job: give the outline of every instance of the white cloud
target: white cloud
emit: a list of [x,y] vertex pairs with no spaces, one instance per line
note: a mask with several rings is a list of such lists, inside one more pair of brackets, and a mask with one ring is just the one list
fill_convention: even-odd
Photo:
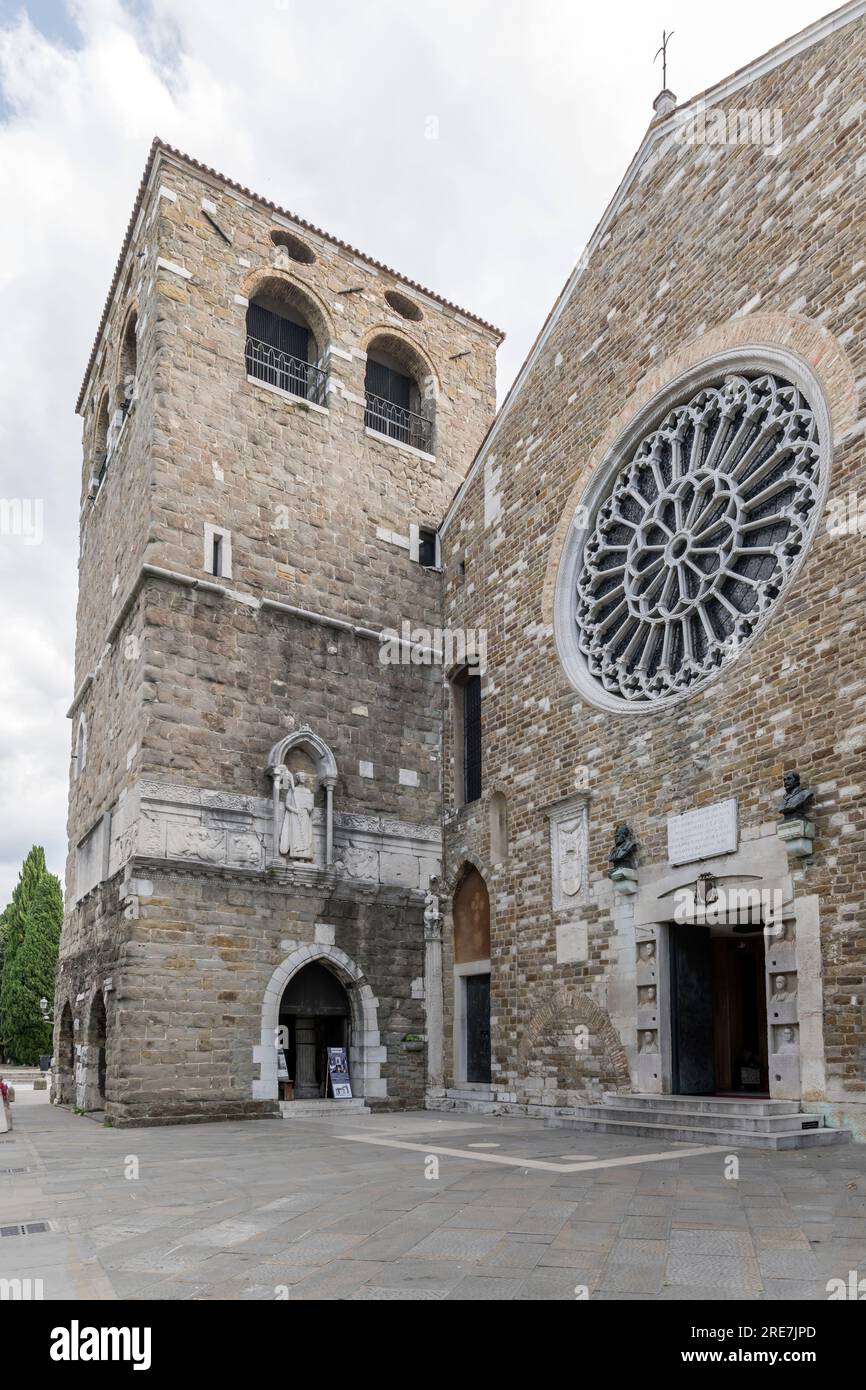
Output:
[[[661,76],[652,61],[663,22],[673,29],[670,82],[683,98],[701,90],[823,13],[825,3],[728,1],[723,11],[667,0],[664,9],[633,0],[592,7],[565,0],[443,0],[427,3],[278,0],[151,0],[88,0],[66,6],[33,1],[0,29],[0,311],[0,498],[43,498],[46,534],[41,547],[24,547],[22,537],[0,535],[0,903],[6,900],[32,841],[45,843],[52,869],[63,870],[70,731],[63,714],[70,700],[81,432],[74,403],[151,137],[156,134],[508,330],[499,365],[500,393],[507,386],[643,136]],[[438,121],[438,139],[428,139],[430,116]]]

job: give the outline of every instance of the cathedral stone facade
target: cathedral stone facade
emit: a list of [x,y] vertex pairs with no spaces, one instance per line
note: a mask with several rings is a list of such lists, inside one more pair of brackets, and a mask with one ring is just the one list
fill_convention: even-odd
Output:
[[[866,596],[865,508],[866,264],[861,230],[866,144],[863,6],[843,9],[682,109],[664,92],[642,146],[530,355],[442,526],[446,622],[487,631],[482,697],[483,795],[463,806],[453,770],[459,716],[446,721],[445,905],[470,863],[489,889],[490,1077],[473,1081],[466,1068],[465,982],[450,957],[460,929],[446,912],[444,977],[448,1000],[441,1103],[499,1104],[547,1114],[601,1100],[606,1092],[747,1094],[796,1101],[831,1124],[863,1128],[865,1095],[866,903],[861,876],[866,830],[866,690],[860,629]],[[507,847],[501,844],[499,795],[507,802]]]
[[327,1098],[326,1048],[346,1047],[354,1096],[367,1105],[481,1108],[573,1117],[627,1095],[765,1100],[819,1124],[864,1133],[866,921],[863,890],[866,693],[858,636],[866,588],[865,259],[860,228],[866,152],[863,4],[849,4],[683,107],[663,91],[641,147],[494,421],[495,329],[158,141],[153,146],[79,402],[85,428],[67,905],[57,997],[54,1095],[128,1124],[255,1116]]

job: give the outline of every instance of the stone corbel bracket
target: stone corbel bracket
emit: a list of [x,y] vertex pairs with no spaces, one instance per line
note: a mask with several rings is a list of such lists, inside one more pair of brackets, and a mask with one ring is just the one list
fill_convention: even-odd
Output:
[[623,866],[619,866],[610,870],[608,876],[612,883],[615,892],[624,895],[634,895],[637,891],[638,885],[637,881],[638,877],[637,870]]
[[777,828],[777,835],[783,843],[787,853],[792,858],[807,858],[813,853],[814,823],[803,817],[795,817],[783,821]]

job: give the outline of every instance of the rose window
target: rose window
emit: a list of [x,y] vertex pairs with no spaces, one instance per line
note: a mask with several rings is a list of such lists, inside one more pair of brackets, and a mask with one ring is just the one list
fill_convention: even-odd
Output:
[[776,375],[765,373],[727,375],[721,385],[704,388],[674,408],[638,443],[590,522],[577,569],[574,614],[578,644],[591,684],[605,693],[607,702],[658,702],[694,691],[740,651],[780,596],[820,516],[822,458],[815,415],[800,389]]

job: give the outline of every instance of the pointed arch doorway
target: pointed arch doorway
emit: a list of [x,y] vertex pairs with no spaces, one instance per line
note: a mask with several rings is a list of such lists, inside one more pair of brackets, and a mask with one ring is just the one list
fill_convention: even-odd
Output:
[[483,876],[473,865],[467,864],[453,897],[455,1002],[454,1067],[456,1084],[489,1085],[491,1081],[491,1010],[490,911],[488,890]]
[[313,961],[298,971],[286,985],[280,1002],[279,1019],[292,1099],[302,1100],[328,1097],[327,1048],[342,1047],[349,1051],[351,1040],[351,1008],[347,991],[335,974],[319,961]]
[[[278,1101],[280,1094],[280,1060],[281,1044],[284,1040],[280,1024],[280,1014],[287,985],[313,962],[319,963],[331,973],[342,988],[348,1000],[349,1016],[347,1025],[349,1073],[354,1098],[385,1100],[388,1094],[387,1081],[381,1074],[381,1065],[387,1061],[387,1050],[381,1043],[378,1020],[378,1001],[361,968],[338,946],[324,942],[298,946],[275,969],[265,989],[262,1007],[260,1043],[253,1048],[253,1063],[258,1072],[252,1083],[252,1099]],[[299,1015],[316,1018],[315,1014]]]

